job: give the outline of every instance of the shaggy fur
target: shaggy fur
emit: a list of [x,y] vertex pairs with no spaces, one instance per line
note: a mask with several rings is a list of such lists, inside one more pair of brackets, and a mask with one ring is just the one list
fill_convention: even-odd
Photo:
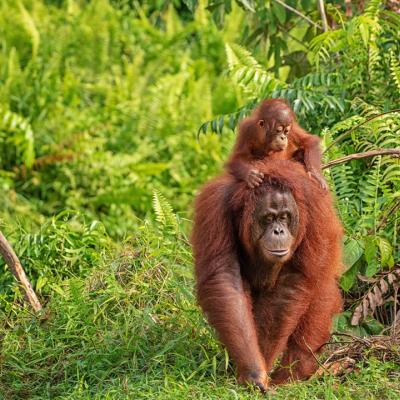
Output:
[[[254,190],[249,189],[244,182],[239,182],[230,175],[225,174],[209,182],[201,191],[196,200],[194,225],[191,239],[194,252],[196,285],[198,302],[237,366],[239,381],[247,381],[266,386],[268,380],[266,373],[270,372],[277,357],[283,353],[280,365],[272,375],[272,383],[279,384],[292,379],[306,379],[314,373],[317,367],[315,355],[329,339],[333,314],[340,313],[342,302],[337,280],[342,269],[341,252],[342,228],[333,208],[331,196],[322,190],[317,183],[309,179],[301,164],[293,161],[275,160],[267,160],[258,162],[257,167],[265,176],[262,185]],[[254,262],[255,256],[251,239],[254,209],[260,196],[268,190],[291,191],[299,211],[299,227],[291,258],[274,271],[263,267],[262,261]]]

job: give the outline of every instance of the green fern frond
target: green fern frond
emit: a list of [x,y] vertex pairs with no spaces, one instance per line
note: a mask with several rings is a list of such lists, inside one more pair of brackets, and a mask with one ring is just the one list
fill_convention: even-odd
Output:
[[358,213],[357,211],[358,205],[355,200],[355,196],[357,192],[357,185],[353,171],[348,164],[342,164],[330,169],[328,179],[332,192],[334,193],[337,200],[337,208],[341,219],[345,226],[347,231],[351,230]]
[[391,51],[390,54],[390,69],[391,75],[394,81],[399,92],[400,92],[400,64],[398,59],[395,55],[393,51]]
[[379,188],[380,183],[381,171],[381,157],[379,156],[373,161],[373,165],[366,171],[359,184],[359,193],[360,199],[365,205],[365,209],[369,208],[373,209],[376,204],[377,200],[377,192]]
[[20,12],[20,17],[24,28],[30,37],[32,44],[32,57],[35,58],[38,52],[40,41],[40,35],[35,23],[32,17],[25,7],[21,1],[19,0],[18,5]]
[[177,218],[173,211],[172,207],[163,195],[159,191],[155,190],[153,192],[153,207],[156,215],[156,219],[162,226],[167,227],[171,227],[177,230],[178,224]]
[[263,68],[251,54],[248,50],[236,44],[227,44],[225,45],[230,74],[239,85],[248,92],[257,97],[264,97],[272,92],[276,88],[284,84]]
[[315,72],[307,74],[302,77],[298,78],[294,80],[291,86],[295,88],[299,88],[303,89],[310,88],[322,88],[340,86],[343,80],[340,74],[333,72],[324,72],[318,71],[320,72]]
[[365,8],[365,15],[368,17],[373,18],[377,18],[381,10],[382,2],[382,0],[370,0]]
[[375,35],[373,35],[369,44],[368,51],[369,54],[368,59],[368,70],[370,80],[376,81],[378,82],[382,74],[382,59],[379,48],[376,44],[376,40]]
[[27,168],[31,168],[33,164],[35,156],[34,145],[34,136],[32,128],[29,122],[20,115],[5,109],[0,108],[0,144],[4,144],[6,153],[8,146],[13,146],[17,154],[21,159]]
[[342,29],[335,30],[331,30],[323,33],[317,36],[310,42],[310,46],[311,56],[318,68],[321,60],[325,62],[329,60],[331,51],[332,52],[338,51],[344,47],[345,41],[345,31]]
[[253,110],[257,103],[257,99],[254,99],[246,104],[242,107],[236,112],[220,116],[214,119],[204,122],[199,128],[197,133],[197,137],[199,137],[201,133],[205,134],[210,131],[213,133],[221,134],[224,127],[226,126],[233,131],[234,131],[239,122]]
[[334,136],[339,133],[347,131],[351,129],[359,124],[365,120],[362,117],[358,115],[354,115],[344,120],[340,121],[334,125],[330,129],[331,134]]
[[260,65],[247,49],[237,44],[233,43],[229,44],[226,42],[225,47],[228,63],[230,69],[234,68],[238,66],[245,66],[250,68],[261,69]]

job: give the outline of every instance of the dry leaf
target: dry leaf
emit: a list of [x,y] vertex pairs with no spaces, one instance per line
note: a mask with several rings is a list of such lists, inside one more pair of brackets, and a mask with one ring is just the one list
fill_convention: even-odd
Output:
[[365,319],[368,315],[369,307],[369,303],[367,297],[365,297],[362,302],[363,316]]
[[381,289],[381,293],[384,294],[389,290],[389,286],[384,278],[382,278],[380,282]]
[[[376,307],[376,303],[374,295],[371,291],[367,293],[367,296],[369,300],[369,306],[372,313],[375,311]],[[364,317],[366,316],[365,314]]]
[[361,304],[357,306],[354,312],[351,320],[351,324],[354,325],[358,325],[359,322],[362,316],[362,306]]

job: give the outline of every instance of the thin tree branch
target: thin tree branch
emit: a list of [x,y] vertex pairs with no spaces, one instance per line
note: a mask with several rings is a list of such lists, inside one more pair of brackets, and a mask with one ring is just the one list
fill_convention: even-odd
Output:
[[284,1],[280,0],[273,0],[288,10],[294,13],[312,25],[318,29],[323,30],[322,26],[316,23],[308,17],[296,9],[285,3]]
[[25,293],[25,297],[31,305],[35,312],[41,311],[42,307],[25,273],[19,260],[11,246],[0,230],[0,253],[3,257],[16,279],[22,287]]
[[368,152],[357,153],[342,157],[335,160],[330,161],[322,166],[322,169],[325,169],[330,168],[337,165],[345,163],[352,160],[366,158],[383,155],[391,155],[396,157],[400,157],[400,148],[396,149],[395,148],[391,149],[387,149],[367,151]]
[[389,111],[381,113],[370,118],[352,128],[348,131],[339,136],[325,149],[324,154],[328,151],[335,145],[347,137],[354,131],[363,125],[369,122],[382,116],[387,114],[400,112],[400,109],[394,109]]
[[367,233],[370,235],[374,234],[373,233],[378,231],[383,228],[386,224],[390,216],[397,212],[400,208],[400,199],[397,199],[397,200],[393,206],[389,208],[389,210],[384,214],[376,227],[377,228],[373,228]]
[[303,335],[302,339],[303,338],[304,343],[317,363],[319,366],[321,368],[326,372],[329,374],[330,374],[330,372],[320,361],[311,348],[308,344]]
[[328,23],[325,9],[324,0],[318,0],[318,5],[320,12],[323,25],[323,28],[325,32],[328,31],[329,27]]

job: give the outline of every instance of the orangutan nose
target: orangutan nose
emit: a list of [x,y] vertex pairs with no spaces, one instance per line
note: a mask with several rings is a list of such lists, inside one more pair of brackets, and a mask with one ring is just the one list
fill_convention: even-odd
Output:
[[284,229],[281,227],[277,227],[279,228],[274,228],[273,233],[274,235],[279,236],[283,235],[284,233]]

